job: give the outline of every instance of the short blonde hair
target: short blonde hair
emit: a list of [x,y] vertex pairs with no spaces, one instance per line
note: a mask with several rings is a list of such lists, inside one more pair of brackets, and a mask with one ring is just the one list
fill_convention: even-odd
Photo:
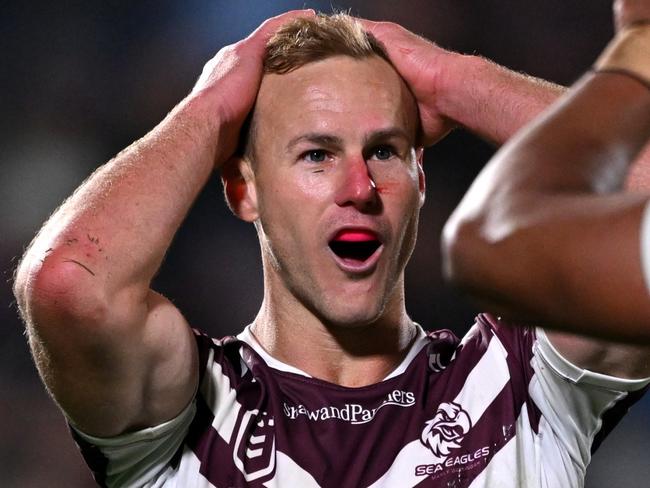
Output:
[[[264,73],[286,74],[307,64],[340,55],[360,59],[377,56],[391,63],[383,46],[371,33],[364,31],[360,22],[348,14],[338,13],[329,15],[320,13],[313,17],[295,19],[281,27],[268,41],[264,61]],[[240,135],[239,153],[254,161],[255,122],[252,110],[242,129]]]
[[384,48],[372,34],[363,30],[362,25],[356,19],[349,15],[341,13],[329,15],[320,14],[311,18],[299,18],[285,25],[272,36],[267,45],[264,63],[265,73],[285,74],[309,63],[340,55],[348,56],[358,60],[372,56],[378,56],[390,62]]

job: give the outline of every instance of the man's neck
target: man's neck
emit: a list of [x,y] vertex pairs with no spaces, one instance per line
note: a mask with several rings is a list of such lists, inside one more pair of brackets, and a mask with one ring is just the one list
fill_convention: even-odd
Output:
[[402,305],[392,317],[388,314],[371,324],[338,326],[325,324],[306,309],[292,310],[290,314],[285,313],[265,300],[251,328],[251,332],[266,352],[276,359],[301,370],[316,378],[343,386],[352,387],[360,387],[376,383],[382,380],[401,363],[418,334],[418,327],[409,319]]

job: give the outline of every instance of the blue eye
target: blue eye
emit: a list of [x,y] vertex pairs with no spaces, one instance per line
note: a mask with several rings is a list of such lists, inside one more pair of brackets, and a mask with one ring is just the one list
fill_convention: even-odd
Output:
[[316,163],[324,162],[327,158],[327,153],[325,150],[318,149],[314,150],[310,150],[304,153],[302,157],[308,161]]
[[382,160],[387,160],[391,158],[395,155],[395,151],[389,146],[377,146],[373,151],[372,155],[375,159]]

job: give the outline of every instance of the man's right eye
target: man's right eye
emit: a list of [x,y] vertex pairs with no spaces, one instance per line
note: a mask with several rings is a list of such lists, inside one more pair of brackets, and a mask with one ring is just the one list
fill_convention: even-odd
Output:
[[303,153],[302,158],[310,162],[317,163],[324,162],[327,158],[327,151],[320,149],[316,149],[314,150],[310,150]]

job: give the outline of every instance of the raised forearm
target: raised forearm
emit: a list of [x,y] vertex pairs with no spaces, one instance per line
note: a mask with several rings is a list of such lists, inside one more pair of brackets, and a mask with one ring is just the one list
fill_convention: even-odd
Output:
[[533,119],[564,93],[565,88],[546,81],[509,70],[481,57],[477,56],[454,54],[440,75],[436,96],[438,111],[444,116],[483,138],[498,145],[503,144],[516,132]]
[[36,238],[26,254],[18,274],[21,279],[38,274],[42,267],[79,267],[86,273],[87,279],[109,296],[118,289],[133,285],[144,291],[160,264],[173,236],[196,196],[213,170],[221,136],[217,111],[208,96],[204,94],[185,99],[153,130],[96,171],[55,213]]
[[[437,98],[438,110],[446,117],[481,137],[498,145],[504,144],[518,131],[540,114],[566,92],[566,88],[544,80],[513,71],[498,65],[487,59],[477,56],[452,54],[453,61],[446,63],[446,69],[441,72]],[[633,161],[627,174],[625,185],[630,190],[650,190],[650,146]],[[588,104],[600,104],[602,100],[587,101]],[[591,119],[590,111],[586,111],[586,117]],[[560,131],[560,137],[568,133]],[[621,179],[623,175],[619,173],[619,184]]]
[[[644,87],[633,80],[612,74],[587,75],[566,99],[518,137],[489,163],[496,179],[482,178],[482,183],[494,190],[530,194],[555,194],[569,192],[603,193],[621,190],[629,167],[645,143],[650,125],[650,97]],[[495,188],[498,183],[508,183],[502,190]]]
[[417,100],[426,145],[434,143],[446,134],[453,125],[459,125],[494,143],[500,145],[554,101],[565,91],[563,87],[506,69],[482,57],[446,51],[435,44],[412,33],[396,24],[363,20],[363,25],[383,43],[393,64],[409,85]]

